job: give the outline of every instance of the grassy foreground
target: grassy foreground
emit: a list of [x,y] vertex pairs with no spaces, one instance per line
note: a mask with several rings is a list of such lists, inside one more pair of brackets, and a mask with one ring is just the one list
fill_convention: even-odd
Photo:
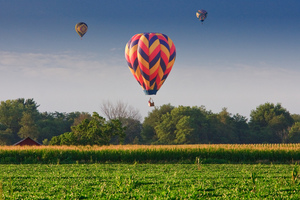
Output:
[[98,146],[44,146],[36,147],[4,146],[0,147],[0,164],[53,164],[98,163],[179,163],[195,163],[195,159],[200,159],[202,163],[293,163],[300,160],[300,144],[273,144],[231,145],[218,145],[167,145],[163,146],[157,145],[124,145]]
[[38,164],[6,165],[0,165],[0,199],[68,199],[169,199],[300,199],[300,191],[299,176],[292,176],[293,172],[298,170],[297,165],[281,164],[256,164],[254,165],[246,164],[178,164],[136,164],[62,164],[56,165],[48,164],[42,165]]

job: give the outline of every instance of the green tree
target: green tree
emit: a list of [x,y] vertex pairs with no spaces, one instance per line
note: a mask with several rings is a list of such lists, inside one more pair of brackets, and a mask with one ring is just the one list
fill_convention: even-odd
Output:
[[19,132],[20,127],[19,123],[22,117],[24,111],[24,107],[22,103],[21,104],[19,99],[15,100],[11,100],[1,101],[0,110],[0,123],[8,129],[10,129],[13,136],[16,140],[18,138],[17,136],[18,130]]
[[13,136],[11,129],[4,128],[4,129],[1,128],[1,124],[0,126],[0,145],[8,145],[12,144]]
[[20,98],[15,100],[11,100],[1,101],[0,106],[0,124],[6,129],[1,131],[3,136],[7,138],[1,142],[7,144],[12,144],[20,140],[21,139],[18,135],[18,134],[20,130],[23,125],[20,123],[23,117],[24,113],[25,113],[31,116],[32,120],[35,124],[38,119],[39,113],[37,109],[39,107],[33,99],[29,99],[25,100],[24,98]]
[[155,130],[155,126],[161,122],[163,120],[161,119],[163,115],[171,112],[174,108],[175,107],[170,104],[165,104],[157,108],[156,106],[153,110],[154,111],[149,112],[147,117],[145,117],[145,118],[142,125],[142,129],[141,133],[142,143],[147,144],[151,144],[156,141],[157,141],[157,134]]
[[[37,124],[39,131],[40,134],[38,140],[41,141],[47,140],[50,141],[52,137],[62,134],[65,132],[64,128],[61,128],[61,123],[54,117],[52,113],[44,112],[42,113],[40,113],[40,118],[37,123]],[[69,129],[68,131],[70,131]]]
[[278,103],[275,105],[272,103],[266,103],[259,106],[254,110],[251,111],[249,125],[251,129],[255,134],[257,143],[281,143],[286,141],[288,137],[288,128],[293,125],[294,121],[289,112]]
[[293,118],[294,122],[300,122],[300,115],[298,114],[292,114],[291,117]]
[[195,141],[189,141],[189,140],[192,136],[194,130],[193,125],[193,121],[191,117],[189,116],[182,116],[182,118],[177,122],[176,127],[175,133],[176,135],[175,143],[178,144],[186,144]]
[[187,144],[204,143],[208,142],[206,114],[205,110],[203,108],[195,107],[183,106],[179,106],[179,107],[172,109],[170,113],[164,114],[161,118],[161,122],[156,124],[155,129],[158,139],[157,143],[166,144]]
[[175,142],[176,136],[175,132],[176,128],[175,129],[176,124],[175,121],[173,121],[171,114],[172,113],[165,113],[161,118],[162,121],[159,123],[155,123],[157,124],[155,127],[155,132],[158,139],[156,142],[156,144],[174,144]]
[[207,116],[208,120],[209,132],[209,142],[214,143],[224,143],[228,144],[237,143],[248,143],[248,140],[250,136],[249,133],[249,129],[246,118],[238,114],[233,115],[227,111],[227,108],[223,108],[221,112],[216,114],[211,112],[208,112]]
[[232,121],[231,115],[227,110],[227,108],[223,108],[221,112],[216,114],[216,113],[209,112],[207,116],[208,121],[209,141],[209,142],[214,143],[220,144],[221,143],[234,143],[230,141],[235,140],[235,136],[233,132],[233,128],[232,124],[233,120]]
[[238,114],[236,114],[232,117],[233,119],[233,123],[235,135],[237,136],[238,141],[237,143],[247,144],[248,143],[254,143],[251,140],[251,133],[249,129],[248,120],[247,118]]
[[208,134],[208,139],[209,143],[221,144],[222,143],[228,143],[229,141],[225,134],[224,133],[224,129],[223,131],[224,125],[220,120],[220,117],[215,113],[209,112],[207,116],[208,126],[207,124]]
[[222,127],[222,131],[225,139],[226,137],[227,141],[226,143],[238,143],[238,136],[236,133],[234,125],[234,120],[232,116],[232,114],[227,111],[227,108],[223,108],[221,112],[218,114],[219,122],[220,120]]
[[124,132],[124,128],[119,120],[111,120],[107,122],[105,118],[101,117],[98,113],[94,112],[91,119],[87,119],[83,120],[80,124],[71,127],[71,132],[67,132],[62,135],[53,137],[50,142],[50,145],[109,145],[111,140],[113,136],[117,135],[121,138],[120,141],[123,142],[125,136]]
[[20,130],[19,128],[18,136],[23,139],[27,137],[31,137],[32,139],[37,140],[37,139],[39,135],[38,127],[37,126],[30,113],[28,113],[24,112],[20,122],[19,123],[21,126]]
[[288,136],[288,142],[291,143],[300,143],[300,122],[295,122],[295,124],[290,128]]
[[125,136],[124,140],[124,144],[136,144],[140,143],[141,139],[141,135],[142,125],[140,121],[132,118],[122,118],[120,119],[119,119],[123,126],[125,130],[124,129]]
[[39,130],[40,135],[39,133],[38,141],[50,141],[52,137],[60,135],[66,132],[70,132],[72,127],[70,126],[79,124],[82,120],[86,118],[91,117],[90,114],[78,112],[65,113],[55,112],[51,113],[45,112],[41,113],[40,112],[39,120],[36,122]]
[[38,110],[39,105],[37,105],[37,104],[33,99],[29,99],[23,100],[25,99],[19,99],[21,104],[23,104],[24,108],[24,112],[27,113],[29,113],[34,121],[37,121],[39,117],[40,114]]
[[87,119],[91,119],[92,117],[89,113],[85,112],[81,112],[83,113],[74,113],[74,118],[72,126],[75,126],[79,124],[84,120]]

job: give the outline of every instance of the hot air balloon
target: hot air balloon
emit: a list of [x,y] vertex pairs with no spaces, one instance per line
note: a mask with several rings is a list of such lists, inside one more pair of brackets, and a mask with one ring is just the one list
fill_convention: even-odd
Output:
[[79,36],[82,38],[85,33],[87,32],[88,28],[87,24],[83,22],[80,22],[75,25],[75,29]]
[[199,9],[196,13],[196,17],[203,23],[204,19],[205,20],[207,16],[207,11],[206,11],[202,9],[200,11]]
[[[171,39],[166,35],[159,33],[140,33],[135,35],[130,39],[126,45],[125,50],[125,57],[129,68],[134,77],[142,87],[146,95],[155,95],[165,81],[171,70],[175,61],[176,53],[175,45]],[[149,106],[155,106],[151,98],[150,98],[149,102]]]

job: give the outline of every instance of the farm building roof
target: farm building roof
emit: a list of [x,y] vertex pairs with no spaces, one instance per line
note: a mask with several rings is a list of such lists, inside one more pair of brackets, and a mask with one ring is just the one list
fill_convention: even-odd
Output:
[[33,138],[28,137],[12,145],[15,146],[26,146],[24,145],[33,146],[38,146],[43,145],[39,143],[32,139]]

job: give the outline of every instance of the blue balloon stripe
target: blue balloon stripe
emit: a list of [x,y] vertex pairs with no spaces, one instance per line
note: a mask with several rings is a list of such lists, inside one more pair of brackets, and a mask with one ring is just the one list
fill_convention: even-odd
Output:
[[149,42],[149,46],[151,46],[158,38],[155,34],[149,41],[149,36],[148,38]]
[[147,74],[141,70],[141,74],[145,79],[149,81],[149,77],[150,78],[148,74]]
[[165,46],[168,50],[169,52],[170,50],[169,44],[165,41],[163,40],[160,40],[160,44]]
[[133,46],[137,45],[139,40],[134,40],[132,41],[131,41],[130,46],[128,46],[130,50]]
[[153,89],[153,90],[157,90],[157,86],[156,81]]
[[143,49],[138,47],[138,51],[139,53],[143,58],[146,62],[149,62],[149,57],[143,50]]
[[150,86],[151,86],[155,83],[156,79],[156,77],[151,80],[150,81]]
[[144,88],[144,93],[147,95],[156,95],[156,94],[158,90],[145,90]]
[[171,56],[170,54],[169,61],[169,62],[173,60],[174,59],[175,59],[176,54],[175,50],[174,52]]
[[167,35],[163,34],[162,34],[166,39],[168,42],[169,37]]
[[130,62],[127,61],[128,67],[132,69],[133,69],[133,68]]
[[148,42],[149,40],[149,33],[145,33],[143,36],[147,38]]
[[166,79],[169,74],[165,74],[162,78],[161,81],[162,79],[162,81]]
[[135,59],[134,63],[133,64],[132,68],[134,71],[135,73],[138,67],[138,59]]
[[160,63],[162,71],[165,72],[167,67],[164,61],[163,60],[162,58],[160,62]]

